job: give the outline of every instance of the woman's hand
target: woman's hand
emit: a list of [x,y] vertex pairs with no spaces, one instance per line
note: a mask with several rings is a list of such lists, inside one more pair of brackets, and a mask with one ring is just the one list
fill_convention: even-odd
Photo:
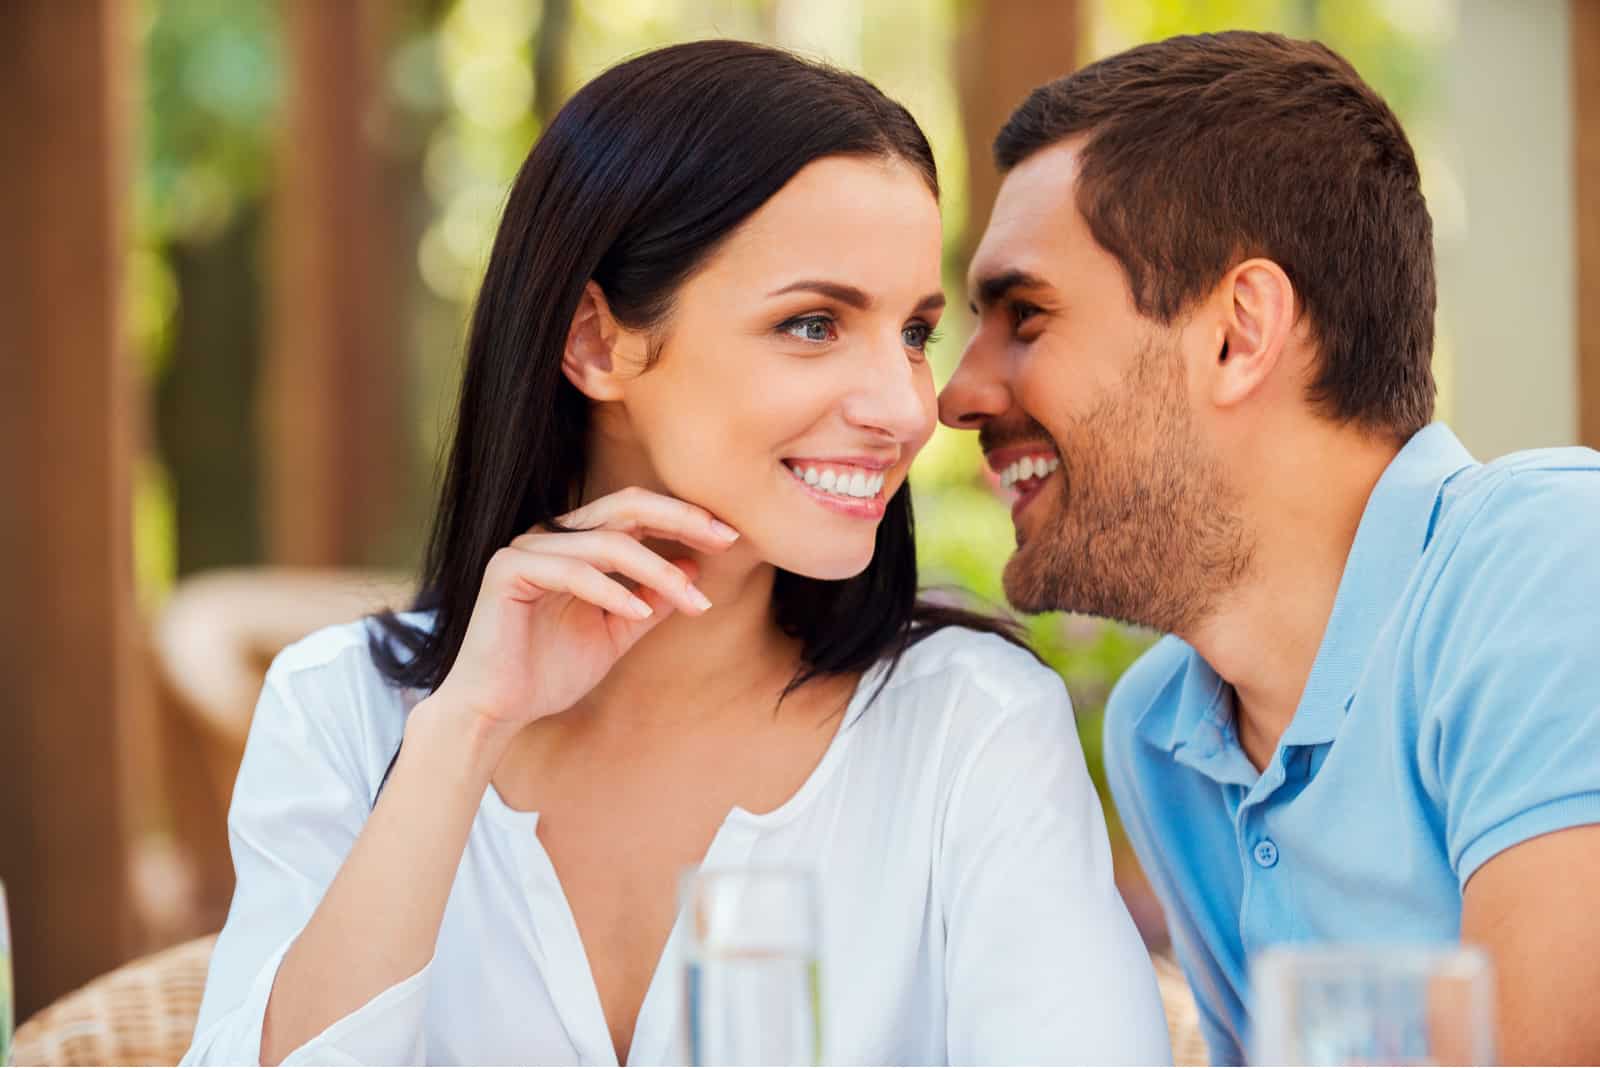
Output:
[[[693,583],[695,568],[689,560],[670,561],[643,545],[641,538],[670,540],[704,552],[722,552],[735,542],[737,533],[700,508],[677,499],[631,487],[596,500],[560,519],[567,532],[529,531],[498,551],[487,566],[463,644],[449,674],[429,702],[471,712],[479,724],[507,739],[527,724],[571,707],[597,685],[621,656],[674,610],[699,616],[712,605]],[[635,594],[613,576],[622,576],[637,585]]]

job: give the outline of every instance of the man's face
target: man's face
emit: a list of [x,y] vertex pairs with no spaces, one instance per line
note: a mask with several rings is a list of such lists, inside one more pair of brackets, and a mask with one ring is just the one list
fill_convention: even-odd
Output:
[[1186,368],[1188,360],[1215,358],[1208,330],[1162,325],[1138,313],[1120,263],[1095,241],[1075,202],[1079,140],[1072,139],[1028,157],[1007,175],[968,276],[979,325],[940,400],[940,419],[952,427],[977,430],[989,463],[1016,492],[1013,513],[1018,548],[1003,575],[1007,597],[1020,611],[1075,610],[1182,633],[1200,619],[1243,572],[1249,555],[1242,523],[1209,448],[1198,431]]

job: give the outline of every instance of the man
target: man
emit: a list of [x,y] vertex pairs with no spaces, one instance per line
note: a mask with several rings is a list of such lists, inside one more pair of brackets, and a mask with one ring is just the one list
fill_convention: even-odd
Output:
[[1023,611],[1066,609],[1139,623],[1170,634],[1134,666],[1110,698],[1105,756],[1120,814],[1164,906],[1217,1063],[1241,1063],[1248,1039],[1248,957],[1269,944],[1293,941],[1463,940],[1485,946],[1497,968],[1501,1053],[1509,1062],[1600,1061],[1600,909],[1600,453],[1550,449],[1479,465],[1432,415],[1435,282],[1430,225],[1412,149],[1392,112],[1343,60],[1322,46],[1250,32],[1165,40],[1114,56],[1033,92],[1000,133],[994,150],[1005,179],[969,276],[978,328],[940,403],[947,425],[978,429],[991,465],[1016,486],[1016,552],[1004,573],[1008,597]]

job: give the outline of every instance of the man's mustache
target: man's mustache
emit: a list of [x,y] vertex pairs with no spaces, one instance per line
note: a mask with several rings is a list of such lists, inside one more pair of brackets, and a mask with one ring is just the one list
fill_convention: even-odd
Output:
[[1008,422],[992,421],[985,423],[979,430],[980,449],[986,454],[1017,444],[1037,442],[1041,440],[1053,442],[1053,438],[1043,425],[1032,419]]

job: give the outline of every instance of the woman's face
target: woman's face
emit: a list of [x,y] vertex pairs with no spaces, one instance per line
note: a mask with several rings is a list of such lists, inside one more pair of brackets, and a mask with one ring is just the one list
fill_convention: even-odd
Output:
[[937,201],[920,174],[904,162],[838,157],[809,164],[740,227],[677,293],[656,364],[623,382],[619,408],[626,413],[625,432],[661,490],[705,507],[742,533],[742,543],[776,566],[817,579],[843,579],[861,572],[871,560],[878,523],[936,422],[935,393],[925,347],[941,315],[941,224]]

